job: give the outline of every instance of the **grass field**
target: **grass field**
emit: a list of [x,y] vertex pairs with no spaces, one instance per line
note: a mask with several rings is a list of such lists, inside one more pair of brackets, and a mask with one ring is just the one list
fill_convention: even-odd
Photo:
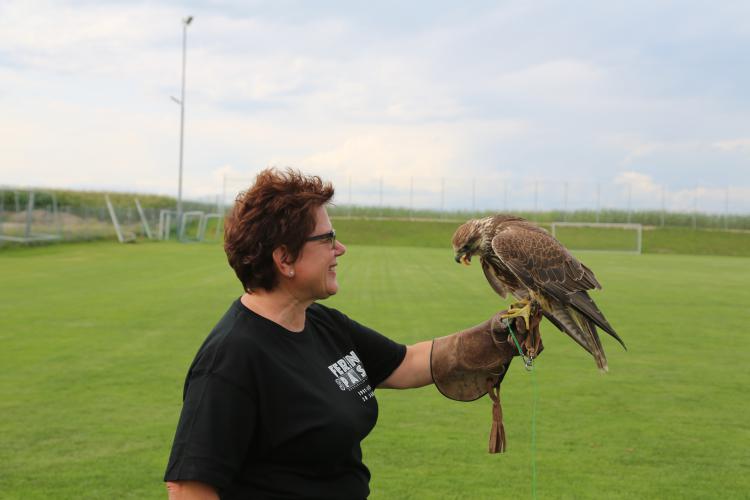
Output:
[[[240,289],[218,245],[90,243],[7,250],[0,255],[0,499],[75,498],[166,498],[161,480],[180,409],[183,377],[201,341]],[[580,254],[606,288],[594,297],[629,347],[626,353],[610,338],[603,339],[611,373],[600,375],[591,357],[548,324],[542,327],[546,349],[537,364],[537,489],[539,498],[746,498],[750,490],[749,353],[750,259],[741,257],[604,254]],[[372,498],[529,498],[531,494],[531,378],[516,362],[502,387],[509,449],[505,455],[486,454],[491,406],[486,398],[470,404],[446,400],[432,387],[407,391],[378,390],[381,419],[362,447],[372,474]],[[341,292],[327,302],[358,320],[406,343],[443,335],[483,320],[504,304],[488,288],[477,264],[467,269],[454,263],[449,249],[352,244],[340,261]]]

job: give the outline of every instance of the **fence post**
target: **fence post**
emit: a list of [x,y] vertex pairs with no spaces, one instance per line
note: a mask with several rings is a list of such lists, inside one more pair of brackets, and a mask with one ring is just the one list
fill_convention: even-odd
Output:
[[225,172],[222,177],[222,188],[221,203],[221,207],[217,209],[218,214],[219,213],[225,213],[226,200],[227,180],[227,176]]
[[444,218],[445,204],[445,178],[441,176],[441,197],[440,218]]
[[627,215],[627,223],[631,223],[632,205],[632,185],[630,182],[628,185],[628,194]]
[[57,234],[61,239],[63,235],[62,218],[58,212],[59,207],[58,207],[56,195],[53,193],[51,193],[52,203],[53,219],[53,223],[55,227]]
[[[2,190],[0,190],[0,236],[4,235],[3,234],[3,221],[5,216],[4,205],[5,192]],[[1,241],[3,240],[0,240],[0,245],[2,244]]]
[[25,238],[30,238],[31,234],[31,227],[33,218],[34,196],[34,192],[29,190],[28,198],[26,219],[25,232]]
[[348,214],[351,219],[352,213],[352,180],[351,175],[348,175]]
[[379,196],[380,216],[382,219],[383,215],[383,176],[381,175],[379,182]]
[[724,229],[728,231],[728,227],[729,205],[729,186],[727,186],[725,192],[725,196],[724,225]]
[[81,214],[82,214],[83,219],[82,223],[84,228],[83,235],[84,233],[84,238],[90,238],[88,212],[88,207],[89,206],[85,205],[79,209]]
[[693,230],[697,229],[698,225],[698,186],[695,186],[695,190],[693,192]]
[[414,176],[410,177],[410,182],[409,203],[409,219],[413,221],[413,196],[414,180]]
[[665,223],[665,190],[663,184],[661,187],[661,210],[660,217],[661,227],[664,227]]

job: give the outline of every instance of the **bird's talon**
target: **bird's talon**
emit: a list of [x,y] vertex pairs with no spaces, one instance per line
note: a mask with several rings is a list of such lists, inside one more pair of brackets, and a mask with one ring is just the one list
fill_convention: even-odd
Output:
[[531,302],[524,299],[523,301],[512,304],[510,306],[507,310],[501,317],[508,319],[508,318],[521,317],[523,318],[527,331],[529,330],[530,326]]

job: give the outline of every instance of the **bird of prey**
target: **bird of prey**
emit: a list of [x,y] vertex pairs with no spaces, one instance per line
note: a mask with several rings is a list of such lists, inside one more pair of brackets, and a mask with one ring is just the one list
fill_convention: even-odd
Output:
[[538,310],[559,329],[568,335],[592,355],[600,371],[607,371],[607,361],[597,331],[597,326],[613,337],[625,348],[625,345],[586,291],[602,288],[591,270],[572,256],[564,246],[544,230],[522,218],[503,214],[467,221],[456,230],[452,242],[456,262],[469,265],[472,255],[479,255],[484,274],[491,287],[504,299],[509,293],[519,301],[508,310],[507,317],[523,316],[528,329],[530,316],[537,316],[537,324],[540,319]]

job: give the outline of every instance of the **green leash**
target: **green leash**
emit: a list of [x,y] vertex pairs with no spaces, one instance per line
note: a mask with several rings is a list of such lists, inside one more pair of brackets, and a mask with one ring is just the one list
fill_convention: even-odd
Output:
[[531,429],[531,458],[532,480],[532,499],[537,500],[536,483],[536,419],[536,415],[538,396],[538,385],[536,379],[535,371],[533,368],[533,359],[524,355],[511,324],[511,322],[505,317],[504,322],[511,334],[511,335],[520,355],[524,361],[525,369],[531,373],[532,385],[532,406]]

